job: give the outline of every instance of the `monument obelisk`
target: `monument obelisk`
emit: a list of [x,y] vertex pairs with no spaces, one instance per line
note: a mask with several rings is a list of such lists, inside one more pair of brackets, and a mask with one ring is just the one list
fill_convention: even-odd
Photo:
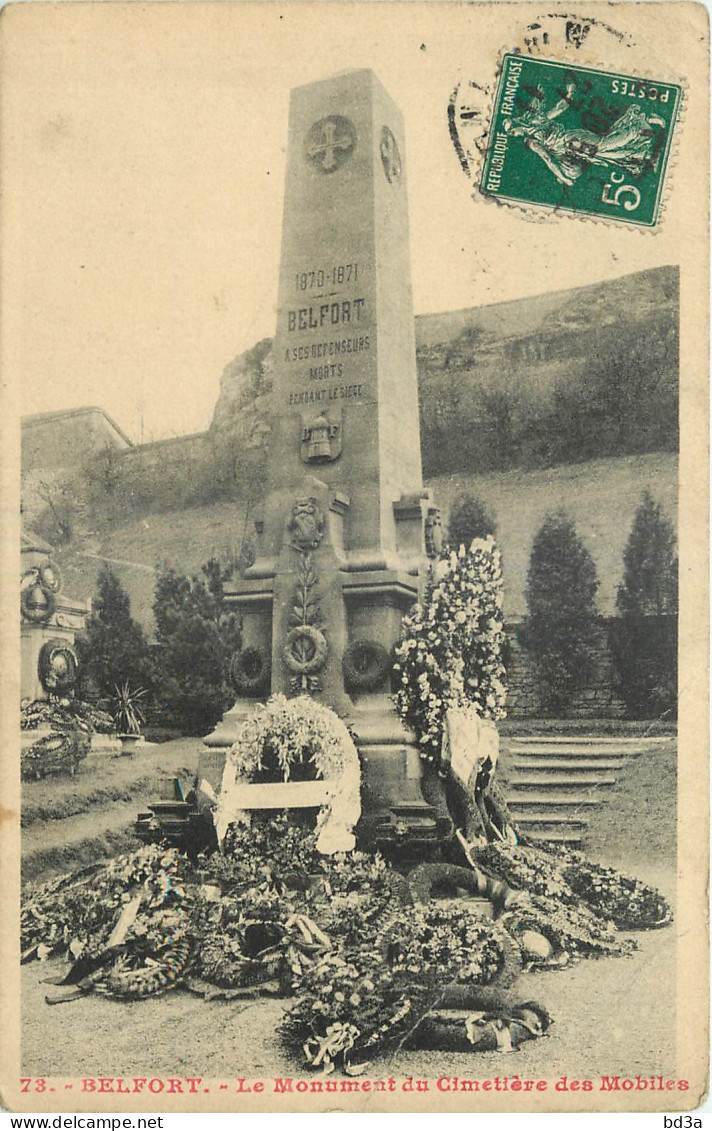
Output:
[[257,525],[259,540],[256,561],[232,588],[229,599],[243,614],[243,661],[237,660],[239,700],[207,742],[214,749],[231,741],[239,721],[269,692],[313,694],[346,718],[356,731],[364,776],[362,840],[385,848],[397,842],[414,850],[441,837],[448,819],[434,783],[425,782],[415,744],[396,718],[389,696],[389,665],[403,614],[418,596],[420,579],[438,532],[439,517],[422,483],[403,121],[400,113],[371,70],[359,70],[294,89],[291,99],[277,326],[274,344],[273,414],[264,512]]
[[418,490],[422,484],[416,367],[402,117],[373,73],[364,69],[293,90],[289,126],[290,144],[285,196],[278,320],[275,341],[275,424],[272,444],[282,455],[270,461],[270,488],[291,488],[311,459],[306,438],[295,444],[323,416],[332,429],[331,450],[313,458],[325,483],[350,487],[354,497],[348,520],[349,555],[362,554],[367,569],[396,549],[392,502],[404,491]]

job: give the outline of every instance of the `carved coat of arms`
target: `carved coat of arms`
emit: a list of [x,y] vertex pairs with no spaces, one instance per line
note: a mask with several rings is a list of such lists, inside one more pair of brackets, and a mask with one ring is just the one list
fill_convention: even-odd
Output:
[[316,499],[311,497],[297,499],[294,504],[291,517],[287,528],[290,534],[293,547],[300,552],[307,553],[317,547],[323,538],[325,523],[324,517],[320,510]]

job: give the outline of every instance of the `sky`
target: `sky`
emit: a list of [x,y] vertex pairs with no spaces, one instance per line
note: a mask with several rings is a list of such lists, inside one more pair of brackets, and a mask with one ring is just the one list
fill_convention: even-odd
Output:
[[6,224],[11,234],[14,353],[21,414],[100,404],[136,442],[202,430],[210,424],[223,369],[236,355],[274,332],[290,88],[343,70],[367,66],[373,68],[405,115],[415,313],[457,309],[596,282],[645,267],[677,262],[675,224],[652,240],[622,226],[614,240],[601,236],[601,226],[572,219],[533,222],[514,210],[476,199],[459,163],[446,126],[449,95],[461,80],[491,85],[498,50],[521,32],[521,5],[499,5],[496,17],[465,5],[415,5],[406,19],[403,5],[85,4],[20,6],[5,12],[4,108]]

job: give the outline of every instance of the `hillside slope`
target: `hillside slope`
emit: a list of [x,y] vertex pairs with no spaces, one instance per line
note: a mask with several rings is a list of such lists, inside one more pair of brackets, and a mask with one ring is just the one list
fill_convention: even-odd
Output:
[[[460,474],[428,480],[446,521],[452,501],[462,490],[475,491],[495,510],[498,523],[498,541],[503,552],[506,617],[513,618],[526,612],[524,592],[528,559],[534,535],[545,514],[563,507],[575,520],[582,538],[594,556],[601,582],[598,604],[603,615],[614,613],[616,589],[622,574],[622,553],[642,491],[647,488],[674,521],[676,513],[677,457],[670,452],[603,460],[528,472],[519,470],[472,476]],[[184,572],[194,572],[213,554],[224,562],[235,560],[248,525],[241,504],[223,503],[176,512],[144,515],[111,529],[107,533],[56,552],[65,576],[65,591],[79,598],[92,596],[101,562],[108,559],[131,596],[133,615],[152,632],[152,605],[155,565],[164,560]]]

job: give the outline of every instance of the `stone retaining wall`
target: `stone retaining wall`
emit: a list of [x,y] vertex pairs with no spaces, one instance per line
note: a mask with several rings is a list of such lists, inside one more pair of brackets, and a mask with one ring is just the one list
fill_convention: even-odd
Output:
[[[620,718],[625,716],[626,711],[624,703],[614,690],[615,674],[608,641],[608,619],[602,618],[592,653],[593,671],[589,683],[575,695],[564,717],[573,718]],[[506,626],[510,652],[508,670],[509,692],[507,702],[507,709],[509,718],[534,718],[546,715],[544,691],[538,674],[536,660],[523,646],[519,639],[520,624]]]

